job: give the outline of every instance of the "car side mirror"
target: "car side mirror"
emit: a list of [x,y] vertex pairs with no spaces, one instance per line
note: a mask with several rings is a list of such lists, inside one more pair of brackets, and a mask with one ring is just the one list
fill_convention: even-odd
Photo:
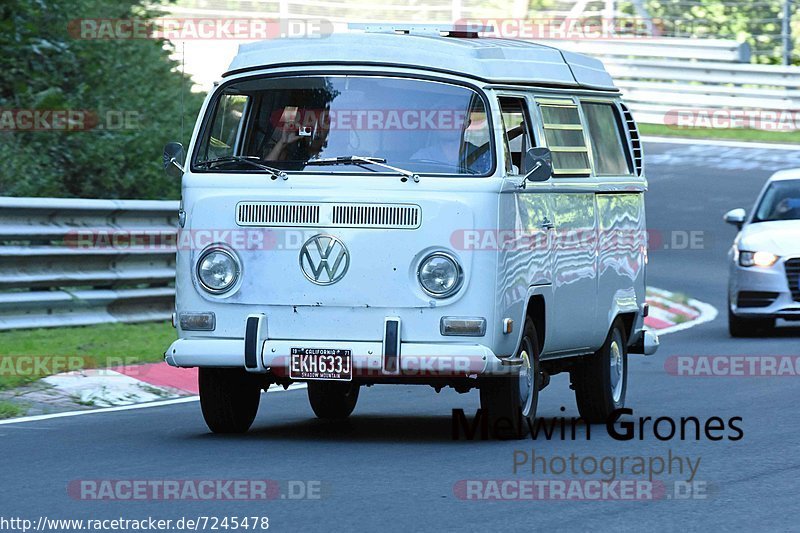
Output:
[[729,211],[724,216],[724,221],[729,224],[737,226],[737,228],[741,229],[746,219],[746,213],[745,209],[741,208],[737,208]]
[[524,156],[524,168],[526,169],[525,180],[536,182],[541,182],[546,181],[551,178],[553,174],[552,161],[552,153],[548,148],[540,147],[535,147],[527,150]]
[[183,165],[185,156],[182,144],[177,142],[170,142],[165,145],[163,156],[163,166],[167,175],[178,180],[183,175],[184,171]]

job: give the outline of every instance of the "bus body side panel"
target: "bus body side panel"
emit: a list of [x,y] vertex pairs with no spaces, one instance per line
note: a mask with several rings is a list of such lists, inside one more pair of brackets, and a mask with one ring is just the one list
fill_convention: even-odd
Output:
[[646,228],[645,223],[644,194],[640,192],[626,192],[624,193],[605,193],[596,195],[599,226],[598,257],[598,316],[596,337],[603,338],[609,330],[616,316],[625,313],[639,313],[645,297]]

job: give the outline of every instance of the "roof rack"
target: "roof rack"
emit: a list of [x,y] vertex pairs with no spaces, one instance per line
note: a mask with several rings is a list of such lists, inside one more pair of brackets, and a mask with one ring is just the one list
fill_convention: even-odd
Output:
[[414,24],[392,23],[348,23],[348,30],[358,30],[368,33],[388,33],[405,34],[428,35],[436,35],[446,37],[469,38],[478,38],[480,33],[490,33],[494,31],[494,26],[474,23],[460,24]]

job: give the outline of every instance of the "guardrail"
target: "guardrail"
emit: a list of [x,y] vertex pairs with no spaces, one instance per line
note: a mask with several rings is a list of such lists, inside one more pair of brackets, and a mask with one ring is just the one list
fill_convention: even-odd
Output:
[[[763,121],[762,128],[784,126],[787,130],[798,128],[794,122],[800,114],[800,67],[749,64],[751,52],[749,45],[729,40],[701,39],[682,39],[632,37],[615,41],[570,41],[564,40],[536,41],[568,50],[595,56],[601,59],[623,93],[624,97],[636,120],[643,123],[664,124],[668,122],[667,116],[676,112],[686,113],[694,110],[709,114],[719,110],[734,110],[741,114],[768,112],[789,112],[783,120],[778,116],[773,120]],[[727,127],[745,126],[743,122],[733,123]]]
[[0,197],[0,330],[121,322],[135,322],[168,319],[174,309],[175,245],[179,204],[173,201],[106,200]]
[[731,40],[715,39],[667,38],[654,38],[646,36],[620,35],[618,39],[588,40],[535,40],[537,42],[576,52],[603,57],[610,61],[612,57],[637,58],[664,58],[690,60],[717,61],[744,63],[749,63],[751,59],[751,48],[748,44]]
[[[669,122],[666,118],[670,113],[699,111],[707,114],[722,110],[735,110],[736,112],[767,117],[766,113],[775,113],[776,119],[761,123],[756,120],[755,127],[797,130],[796,116],[800,111],[800,67],[787,67],[745,64],[729,64],[700,61],[619,61],[611,59],[605,61],[607,69],[614,78],[637,121],[645,123],[664,124]],[[778,115],[782,112],[788,113],[783,119]]]

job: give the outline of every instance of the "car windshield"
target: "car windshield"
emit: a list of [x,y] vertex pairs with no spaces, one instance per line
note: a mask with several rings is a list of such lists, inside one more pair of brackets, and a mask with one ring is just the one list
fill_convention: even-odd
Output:
[[228,85],[210,110],[194,160],[194,170],[220,172],[260,172],[257,167],[242,160],[247,159],[285,171],[324,173],[385,173],[387,169],[356,163],[324,166],[312,164],[314,160],[329,158],[362,157],[379,158],[389,164],[415,173],[486,175],[493,170],[493,154],[489,123],[483,99],[472,89],[446,83],[400,78],[354,76],[306,76],[252,79]]
[[783,220],[796,220],[800,219],[800,180],[789,180],[785,181],[776,181],[771,184],[764,195],[756,211],[753,222],[759,222]]

